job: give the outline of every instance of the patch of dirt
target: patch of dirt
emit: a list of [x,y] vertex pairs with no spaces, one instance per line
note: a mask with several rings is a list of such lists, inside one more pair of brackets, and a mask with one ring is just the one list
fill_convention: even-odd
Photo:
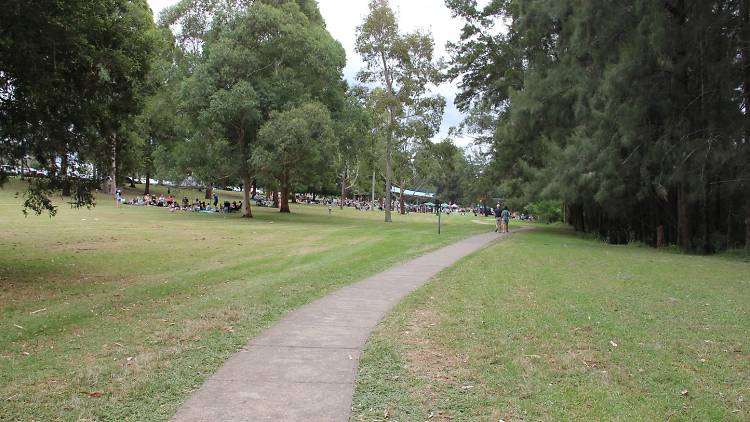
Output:
[[413,312],[404,329],[400,334],[399,341],[403,344],[402,355],[407,364],[406,369],[414,375],[427,381],[426,388],[410,392],[417,402],[428,402],[435,411],[436,420],[451,420],[452,416],[446,412],[440,410],[445,389],[460,389],[467,392],[482,386],[472,385],[463,385],[461,380],[468,379],[467,372],[463,367],[466,362],[466,357],[452,352],[433,341],[429,337],[429,331],[438,324],[441,319],[440,315],[431,309],[419,309]]
[[48,245],[51,251],[90,252],[109,250],[114,250],[123,248],[123,244],[129,242],[124,242],[114,237],[110,238],[106,238],[84,239],[76,241],[58,242],[56,244]]
[[401,334],[401,341],[405,346],[405,357],[409,364],[409,370],[421,376],[427,377],[435,381],[440,381],[455,384],[455,378],[447,374],[459,368],[462,359],[432,341],[428,338],[429,330],[439,322],[440,316],[434,311],[427,309],[418,309],[413,313],[411,318],[407,323],[405,329]]

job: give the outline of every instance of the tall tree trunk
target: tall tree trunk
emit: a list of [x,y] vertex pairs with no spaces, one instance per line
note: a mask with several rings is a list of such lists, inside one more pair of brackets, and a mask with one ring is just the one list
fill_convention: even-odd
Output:
[[250,202],[251,197],[250,194],[252,179],[247,170],[248,169],[244,169],[244,173],[242,178],[243,184],[243,218],[253,218]]
[[252,198],[255,198],[257,191],[257,182],[256,178],[252,178],[252,187],[251,194]]
[[278,190],[274,188],[272,199],[273,197],[273,202],[272,206],[275,208],[279,208],[279,194]]
[[[386,188],[384,204],[385,215],[384,222],[391,222],[391,198],[392,176],[391,160],[392,150],[392,145],[394,133],[396,126],[396,120],[395,111],[392,105],[388,105],[388,117],[389,117],[386,140],[386,155],[385,159],[386,171]],[[384,51],[381,51],[380,54],[383,66],[383,74],[386,84],[386,90],[390,97],[389,100],[395,99],[395,93],[393,87],[392,76],[388,61]]]
[[117,172],[117,145],[116,134],[112,133],[112,161],[111,174],[110,193],[114,196],[116,192],[117,184],[116,180]]
[[135,182],[136,176],[133,174],[131,174],[130,181],[130,186],[131,188],[135,188]]
[[734,235],[733,230],[732,210],[731,204],[727,212],[727,220],[726,240],[727,238],[726,245],[727,249],[730,249],[734,247],[734,243],[733,239]]
[[145,184],[144,195],[146,194],[150,194],[150,173],[147,171],[145,176],[146,180]]
[[61,156],[60,174],[65,180],[62,186],[62,196],[71,196],[71,188],[69,180],[67,180],[68,170],[69,164],[68,151],[67,144],[63,148],[63,152]]
[[686,251],[690,250],[691,241],[690,212],[689,204],[686,197],[687,195],[685,186],[681,186],[679,190],[677,208],[678,206],[678,244],[680,248]]
[[657,226],[656,241],[656,245],[655,243],[656,248],[658,248],[666,246],[665,244],[664,237],[664,226],[660,224]]
[[385,159],[386,171],[386,183],[385,188],[384,207],[385,215],[384,222],[392,222],[391,213],[391,198],[392,180],[391,157],[392,130],[389,127],[389,132],[387,136],[386,145],[386,155]]
[[284,213],[290,213],[289,202],[289,193],[288,176],[285,174],[283,174],[281,180],[281,192],[279,204],[279,212]]
[[399,200],[400,214],[404,215],[405,213],[404,193],[404,181],[401,181]]
[[[740,10],[742,26],[741,35],[742,54],[744,83],[743,84],[744,112],[745,124],[746,130],[745,137],[746,143],[750,138],[750,123],[747,122],[750,120],[750,1],[746,0],[740,0]],[[750,201],[745,210],[745,219],[744,221],[746,230],[745,241],[745,249],[750,250]]]
[[[253,181],[247,161],[249,157],[248,146],[246,143],[245,132],[244,127],[239,129],[236,140],[239,149],[241,162],[240,166],[243,186],[242,185],[243,195],[243,218],[253,218],[250,202],[251,196],[250,192]],[[254,140],[257,133],[255,128],[251,128],[251,139]]]
[[377,171],[373,170],[372,180],[371,193],[371,208],[374,212],[375,206],[375,186],[376,172]]
[[213,188],[213,187],[209,185],[209,186],[206,187],[205,192],[204,199],[210,200],[211,198],[212,200]]
[[340,209],[343,210],[344,204],[345,199],[346,201],[346,177],[344,173],[342,173],[341,178],[341,190],[340,205]]

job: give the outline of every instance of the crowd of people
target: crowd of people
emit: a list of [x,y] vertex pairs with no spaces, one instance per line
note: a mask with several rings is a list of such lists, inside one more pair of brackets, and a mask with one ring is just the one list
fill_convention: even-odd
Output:
[[[211,202],[201,201],[198,197],[193,201],[184,196],[180,202],[173,194],[161,195],[154,195],[146,194],[125,200],[122,195],[122,191],[118,189],[114,195],[118,206],[122,203],[132,206],[150,206],[167,208],[170,212],[183,211],[215,213],[226,213],[241,212],[243,205],[242,201],[224,201],[220,204],[218,195],[214,193]],[[533,216],[521,213],[512,213],[506,208],[497,203],[497,207],[477,207],[468,209],[454,205],[441,207],[442,213],[447,214],[456,213],[464,216],[467,212],[473,212],[474,216],[481,215],[496,218],[496,232],[507,232],[509,219],[534,220]],[[330,214],[332,207],[339,207],[340,199],[335,197],[324,197],[307,194],[295,194],[295,200],[299,203],[327,206]],[[383,211],[383,203],[377,201],[373,202],[355,197],[344,200],[343,205],[357,210],[368,211],[375,209]],[[434,213],[438,210],[436,205],[424,203],[419,204],[405,204],[406,213]],[[254,198],[256,206],[272,206],[271,200],[257,194]],[[399,201],[395,200],[391,203],[393,212],[399,212]]]
[[[343,206],[363,211],[377,210],[381,211],[385,208],[381,201],[373,202],[365,198],[355,198],[348,198],[343,201]],[[313,196],[309,194],[296,194],[296,200],[300,203],[325,205],[323,206],[340,207],[341,200],[337,197]],[[405,213],[435,213],[438,207],[433,204],[421,203],[404,203]],[[465,208],[454,205],[443,206],[442,213],[446,214],[457,213],[464,216],[468,210]],[[398,200],[394,199],[391,204],[391,210],[397,213],[400,209],[400,204]]]
[[242,201],[225,201],[220,205],[218,195],[213,194],[213,203],[202,201],[197,197],[193,202],[187,197],[183,197],[181,201],[177,200],[176,195],[168,194],[167,196],[146,194],[123,201],[121,191],[116,192],[116,199],[118,203],[122,202],[127,205],[136,206],[150,206],[167,208],[171,212],[181,211],[202,212],[227,212],[225,213],[239,212],[242,208]]

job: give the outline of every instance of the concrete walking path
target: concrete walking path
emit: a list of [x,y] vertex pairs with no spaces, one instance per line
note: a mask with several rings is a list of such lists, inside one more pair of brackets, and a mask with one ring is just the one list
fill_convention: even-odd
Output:
[[296,310],[253,339],[239,352],[234,355],[183,404],[172,421],[349,421],[353,390],[360,353],[372,330],[387,312],[406,295],[461,258],[484,247],[504,235],[486,232],[429,253],[346,287]]

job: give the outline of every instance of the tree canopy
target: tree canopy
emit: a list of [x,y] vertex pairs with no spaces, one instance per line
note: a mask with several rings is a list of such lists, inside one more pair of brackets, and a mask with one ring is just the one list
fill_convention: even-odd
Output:
[[279,207],[281,212],[290,213],[289,204],[290,187],[296,184],[303,184],[322,175],[333,175],[335,153],[337,145],[330,113],[323,104],[316,102],[309,102],[282,112],[273,112],[259,132],[259,144],[254,152],[252,160],[254,167],[278,181],[281,195]]
[[[382,192],[386,223],[391,220],[391,185],[436,191],[444,200],[472,205],[501,198],[514,207],[538,210],[553,219],[562,213],[572,226],[614,243],[678,244],[684,250],[707,253],[750,243],[750,7],[747,0],[681,0],[604,3],[591,0],[533,0],[505,1],[445,0],[448,7],[464,24],[460,38],[448,46],[451,57],[447,67],[434,58],[434,38],[427,32],[402,32],[389,0],[369,0],[369,13],[357,29],[356,49],[366,64],[356,76],[363,86],[348,87],[342,76],[346,52],[327,30],[315,0],[181,0],[161,14],[157,28],[145,0],[77,0],[40,4],[9,0],[0,18],[0,160],[3,164],[35,159],[51,176],[34,180],[26,194],[25,207],[38,212],[56,210],[49,193],[60,189],[77,206],[93,203],[91,189],[109,174],[111,190],[126,173],[182,180],[189,177],[206,187],[240,185],[244,188],[244,215],[251,218],[250,200],[258,182],[282,192],[281,211],[288,211],[288,197],[300,189],[334,192],[338,182],[341,195]],[[460,90],[454,102],[467,117],[457,130],[476,138],[473,148],[459,149],[449,139],[435,143],[446,101],[431,90],[447,78],[457,81]],[[85,178],[77,167],[87,167]]]
[[447,5],[466,22],[460,41],[452,46],[452,76],[460,79],[459,106],[469,113],[468,129],[481,133],[492,154],[491,171],[512,197],[528,200],[553,198],[565,201],[567,219],[579,230],[593,232],[614,243],[639,240],[656,245],[658,226],[664,231],[666,241],[677,243],[685,250],[708,252],[732,246],[741,239],[739,229],[750,212],[748,173],[748,123],[746,106],[748,97],[748,13],[746,1],[705,2],[694,0],[652,2],[605,3],[587,0],[492,2],[482,9],[469,0],[448,0]]
[[[12,0],[4,3],[0,21],[0,149],[3,161],[19,162],[29,155],[46,167],[54,169],[58,157],[67,165],[68,158],[106,164],[111,156],[113,137],[122,125],[138,113],[143,102],[142,87],[149,70],[155,49],[156,32],[151,11],[144,0],[77,0],[43,3]],[[68,178],[65,171],[55,170],[48,179],[37,180],[25,205],[38,213],[46,210],[54,214],[54,205],[45,197],[53,188],[75,181],[82,182],[79,178]],[[75,205],[91,204],[92,197],[86,193],[91,187],[85,185],[73,199]]]
[[[183,107],[190,115],[195,115],[192,140],[204,151],[217,151],[225,157],[232,157],[232,169],[243,182],[245,195],[244,215],[250,218],[250,187],[256,169],[252,167],[251,154],[258,145],[258,132],[273,112],[286,110],[306,101],[319,101],[333,109],[339,108],[343,99],[344,86],[341,74],[345,61],[345,54],[341,45],[330,36],[313,1],[284,1],[255,1],[223,25],[215,36],[205,39],[201,51],[201,57],[184,86],[182,97]],[[196,165],[215,162],[198,157]]]
[[371,0],[369,4],[369,14],[357,30],[356,49],[366,63],[366,67],[359,72],[358,79],[364,83],[376,84],[382,89],[377,92],[378,100],[372,104],[382,107],[385,119],[384,123],[381,127],[385,144],[384,164],[385,168],[385,222],[391,222],[391,208],[390,193],[393,176],[392,161],[392,152],[410,140],[427,140],[439,130],[446,101],[440,95],[432,95],[429,90],[431,84],[439,83],[441,76],[433,57],[434,43],[430,34],[416,32],[404,34],[400,32],[396,18],[387,0]]

